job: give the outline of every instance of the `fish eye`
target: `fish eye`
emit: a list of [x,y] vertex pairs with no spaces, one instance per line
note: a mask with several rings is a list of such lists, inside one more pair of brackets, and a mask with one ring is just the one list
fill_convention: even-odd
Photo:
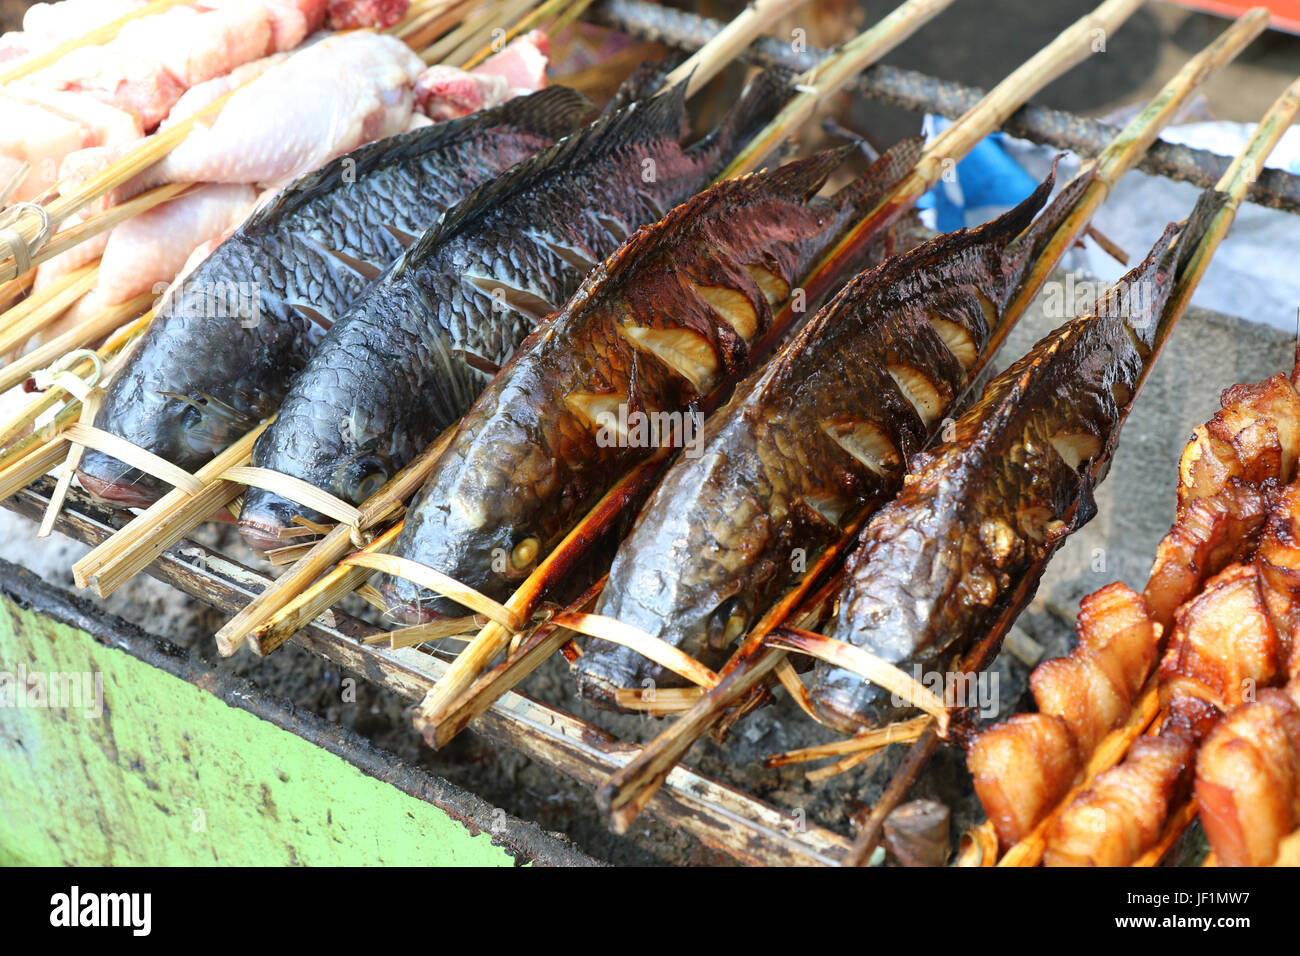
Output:
[[708,642],[711,647],[722,648],[727,646],[744,632],[748,623],[738,597],[734,596],[722,602],[710,615],[706,624]]
[[380,490],[388,480],[388,475],[381,463],[376,459],[368,457],[360,460],[357,465],[354,475],[348,482],[347,493],[349,498],[354,502],[361,503]]
[[531,566],[537,559],[540,549],[540,539],[534,536],[530,536],[519,542],[512,551],[510,558],[512,566],[517,570],[523,570]]

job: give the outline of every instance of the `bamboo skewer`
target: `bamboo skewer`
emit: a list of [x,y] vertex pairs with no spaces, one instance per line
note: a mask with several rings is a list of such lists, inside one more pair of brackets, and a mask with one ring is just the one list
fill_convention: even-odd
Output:
[[[996,86],[983,99],[928,146],[914,171],[824,257],[818,268],[819,275],[849,257],[871,231],[892,223],[941,177],[945,162],[955,162],[1037,91],[1091,53],[1095,30],[1113,31],[1141,4],[1132,0],[1108,0],[1090,14],[1083,17]],[[627,766],[610,778],[598,793],[598,802],[609,811],[615,829],[629,825],[694,741],[720,719],[727,708],[750,692],[776,668],[784,653],[762,648],[767,633],[786,617],[815,584],[814,571],[810,571],[803,584],[760,621],[722,672],[722,682],[693,708],[641,751]],[[849,543],[857,528],[852,528],[824,558],[827,567]],[[914,749],[918,754],[937,745],[937,734],[921,738]]]
[[[754,170],[791,130],[801,126],[812,117],[819,105],[841,90],[867,67],[898,46],[951,4],[953,0],[908,0],[875,25],[852,40],[837,53],[798,78],[796,88],[800,91],[727,167],[719,176],[719,180],[732,178]],[[736,52],[748,45],[747,41],[736,48]]]
[[[16,305],[0,317],[0,355],[6,355],[22,347],[27,340],[61,315],[93,287],[98,277],[98,264],[93,262],[69,272],[47,287]],[[12,386],[0,387],[1,392]],[[6,365],[0,372],[7,371]]]
[[[614,506],[615,502],[632,500],[631,487],[648,484],[666,459],[663,453],[653,456],[624,477],[515,592],[507,604],[525,615],[553,578],[555,566],[566,566],[577,558],[576,548],[585,547],[601,533],[619,512]],[[444,712],[510,642],[510,634],[499,625],[493,624],[485,628],[456,659],[418,708],[415,723],[424,732],[432,747],[444,744],[448,738],[439,728]],[[945,6],[951,0],[909,0],[880,24],[867,31],[836,58],[822,66],[828,75],[836,75],[838,63],[848,63],[855,69],[846,71],[850,77],[863,68],[865,56],[879,57],[897,45]],[[771,340],[794,319],[792,310],[789,304],[775,320]],[[716,38],[699,51],[703,63],[712,63]],[[719,35],[723,43],[734,44],[734,38]],[[779,135],[785,135],[791,128],[786,124]]]
[[191,494],[179,488],[170,491],[120,530],[73,565],[74,582],[81,588],[93,587],[101,598],[109,595],[218,508],[225,505],[242,491],[241,485],[217,479],[233,464],[247,460],[256,439],[269,423],[264,423],[219,454],[216,458],[194,474],[203,486],[197,493]]
[[1096,159],[1088,173],[1090,183],[1070,214],[1060,225],[1038,259],[1008,301],[1005,313],[1012,316],[1012,321],[999,323],[970,373],[972,380],[987,366],[1066,250],[1075,243],[1098,208],[1104,203],[1116,182],[1136,166],[1167,124],[1176,117],[1190,98],[1213,74],[1236,58],[1268,25],[1269,16],[1267,8],[1257,7],[1242,16],[1209,45],[1185,63],[1143,110],[1128,124]]
[[[753,0],[743,11],[723,27],[707,46],[697,51],[665,77],[664,89],[670,88],[688,78],[687,96],[692,95],[700,89],[726,65],[731,62],[759,36],[768,30],[775,21],[803,7],[808,0]],[[939,0],[941,6],[947,6],[953,0]]]
[[104,44],[113,39],[128,22],[145,16],[160,13],[171,7],[189,0],[153,0],[153,2],[125,14],[80,36],[67,41],[43,53],[32,55],[9,69],[0,72],[0,85],[11,83],[52,65],[68,53],[83,47]]
[[509,28],[496,27],[502,32],[467,58],[460,64],[463,69],[470,70],[494,53],[499,51],[514,38],[540,25],[568,6],[584,7],[588,4],[579,0],[547,0]]
[[909,742],[916,739],[930,723],[931,717],[923,716],[892,724],[838,741],[790,751],[765,758],[764,767],[773,768],[865,751],[874,752],[892,743]]
[[22,383],[35,371],[56,361],[65,354],[91,344],[96,340],[119,328],[125,322],[138,317],[147,320],[152,319],[152,311],[145,311],[155,300],[153,293],[145,293],[104,309],[92,319],[77,324],[0,370],[0,393]]

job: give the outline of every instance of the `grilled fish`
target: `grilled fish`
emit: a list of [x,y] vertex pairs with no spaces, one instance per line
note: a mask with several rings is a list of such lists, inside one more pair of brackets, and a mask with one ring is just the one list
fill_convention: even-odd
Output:
[[[1033,219],[1053,187],[1050,179],[1014,210],[977,229],[942,235],[853,278],[770,363],[753,375],[706,425],[702,456],[678,459],[655,491],[615,558],[596,612],[630,624],[677,647],[714,669],[725,661],[732,641],[745,632],[864,508],[893,490],[907,462],[966,385],[966,370],[976,361],[1034,243],[1011,244]],[[596,639],[574,666],[580,693],[599,705],[612,707],[616,688],[642,686],[647,679],[662,687],[681,685],[683,679],[630,649]]]
[[[299,477],[346,500],[359,504],[464,413],[527,334],[575,292],[586,274],[641,225],[654,220],[704,187],[786,99],[788,79],[782,71],[760,74],[725,121],[711,134],[686,150],[677,143],[685,116],[685,84],[607,115],[484,186],[452,209],[374,284],[334,329],[290,390],[275,423],[257,441],[252,463]],[[248,543],[259,549],[279,546],[278,532],[296,516],[325,520],[269,491],[253,490],[246,497],[240,523]]]
[[[301,368],[330,325],[364,289],[444,209],[499,172],[542,149],[575,126],[589,107],[585,98],[570,89],[555,87],[471,116],[378,141],[339,158],[296,181],[246,221],[174,290],[125,365],[113,377],[94,423],[188,470],[198,468],[278,405],[293,372]],[[79,475],[91,493],[126,506],[147,506],[165,490],[159,482],[98,451],[87,451]]]
[[[1107,292],[1093,313],[1062,325],[990,383],[983,395],[953,426],[950,440],[916,457],[899,495],[871,519],[848,562],[830,634],[908,670],[947,671],[1009,606],[1015,592],[1067,537],[1095,513],[1091,489],[1105,476],[1122,421],[1157,342],[1168,329],[1161,317],[1174,281],[1223,195],[1207,191],[1181,232],[1171,225],[1146,259]],[[819,716],[847,733],[888,721],[905,709],[885,691],[842,669],[818,662],[810,692]]]
[[[690,447],[699,416],[691,409],[725,377],[746,370],[753,346],[770,330],[775,313],[817,258],[863,210],[874,206],[885,189],[913,167],[920,143],[908,140],[831,200],[812,198],[846,153],[838,149],[761,174],[719,184],[637,233],[599,268],[565,307],[529,338],[472,409],[410,509],[393,552],[427,564],[493,597],[504,598],[631,465],[666,447]],[[454,612],[455,605],[401,580],[385,579],[380,585],[397,615],[409,619]]]

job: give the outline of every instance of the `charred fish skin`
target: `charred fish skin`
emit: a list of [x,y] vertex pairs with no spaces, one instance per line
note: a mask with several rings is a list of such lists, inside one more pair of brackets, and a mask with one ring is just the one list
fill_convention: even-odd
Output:
[[[841,533],[841,524],[887,494],[938,420],[966,386],[967,374],[1011,292],[1020,261],[1007,250],[1039,211],[1053,187],[1050,179],[1016,209],[979,228],[937,237],[852,279],[771,362],[750,377],[706,426],[701,457],[678,459],[656,489],[615,558],[597,610],[672,644],[713,669],[724,664],[734,638],[747,631]],[[682,685],[683,679],[628,648],[594,639],[574,666],[580,695],[601,707],[613,707],[617,688]]]
[[[499,172],[540,151],[574,128],[590,110],[590,102],[572,89],[553,87],[482,112],[368,144],[295,181],[251,217],[176,288],[129,359],[110,383],[94,424],[192,471],[273,410],[327,328],[383,269],[447,207]],[[101,453],[88,451],[81,469],[94,486],[133,484],[140,497],[155,497],[164,490],[158,482]]]
[[[575,292],[586,274],[641,225],[652,221],[708,184],[747,139],[775,113],[788,94],[786,74],[774,71],[759,75],[720,128],[685,150],[677,141],[685,114],[685,85],[608,115],[500,176],[448,211],[338,323],[289,391],[275,423],[258,439],[253,462],[303,479],[355,503],[406,464],[460,417],[528,333]],[[247,497],[241,523],[253,545],[267,541],[293,516],[313,517],[306,509],[260,490]]]
[[[1172,225],[1145,260],[1120,280],[1099,303],[1094,314],[1070,321],[1052,333],[990,383],[983,396],[956,422],[951,440],[917,457],[900,494],[868,523],[848,564],[830,636],[865,649],[906,671],[947,672],[1011,603],[1030,570],[1046,561],[1067,535],[1093,517],[1092,488],[1104,477],[1123,418],[1148,363],[1172,285],[1218,195],[1209,192],[1177,239]],[[890,721],[906,711],[890,694],[842,669],[818,661],[810,691],[817,713],[830,724],[849,733]]]
[[[717,185],[636,234],[588,277],[579,293],[525,344],[471,410],[411,507],[393,551],[435,568],[493,597],[504,598],[633,463],[646,459],[665,444],[684,445],[697,422],[690,409],[725,376],[741,373],[749,365],[751,348],[770,329],[774,315],[811,264],[857,214],[913,166],[920,144],[911,141],[831,201],[812,198],[846,153],[838,149],[769,172]],[[384,579],[381,586],[394,605],[410,612],[452,613],[455,606],[398,579]],[[667,434],[650,434],[656,420]]]

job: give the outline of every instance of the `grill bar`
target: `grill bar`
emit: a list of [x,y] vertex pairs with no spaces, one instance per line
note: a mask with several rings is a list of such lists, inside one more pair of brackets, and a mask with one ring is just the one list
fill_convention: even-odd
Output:
[[[931,112],[954,120],[984,97],[985,90],[941,79],[916,71],[878,64],[867,69],[850,88],[877,101],[914,112]],[[723,25],[719,21],[637,0],[605,0],[592,10],[591,19],[606,26],[690,52],[705,44]],[[1074,152],[1088,159],[1097,156],[1115,137],[1120,128],[1098,120],[1034,104],[1024,105],[1002,127],[1014,136]],[[1215,153],[1158,140],[1138,164],[1139,170],[1203,188],[1213,186],[1230,166],[1230,158]],[[1257,205],[1300,214],[1300,176],[1276,168],[1264,169],[1246,198]],[[810,47],[796,53],[788,42],[765,35],[740,55],[741,59],[758,66],[780,65],[802,72],[831,55],[826,51]]]

